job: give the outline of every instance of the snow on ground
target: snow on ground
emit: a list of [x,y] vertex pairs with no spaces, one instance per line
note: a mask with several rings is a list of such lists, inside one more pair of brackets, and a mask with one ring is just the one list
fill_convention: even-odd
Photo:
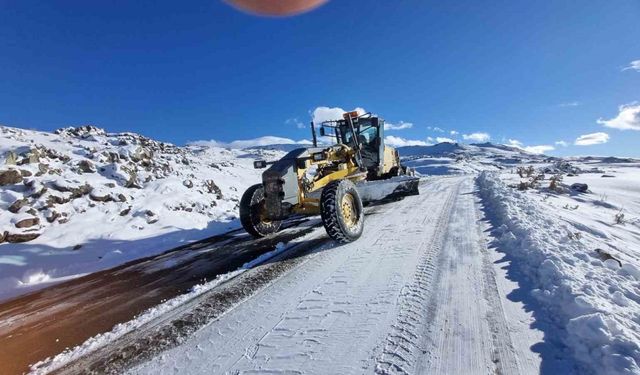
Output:
[[99,128],[88,126],[63,129],[52,133],[0,127],[0,155],[3,159],[0,168],[0,300],[37,289],[50,284],[115,266],[131,260],[155,254],[194,240],[202,239],[238,226],[237,217],[239,198],[248,186],[259,181],[261,171],[252,169],[254,157],[274,159],[283,154],[279,151],[259,150],[246,151],[202,146],[178,147],[131,133],[110,134]]
[[[522,179],[515,173],[483,172],[477,181],[488,215],[494,226],[494,246],[511,260],[512,274],[523,275],[519,281],[535,301],[531,306],[543,306],[536,314],[537,325],[549,325],[555,328],[546,330],[547,340],[554,341],[583,366],[585,371],[601,374],[640,373],[640,220],[640,163],[608,163],[602,160],[578,159],[568,166],[574,167],[553,190],[549,188],[549,174],[534,187],[524,190],[516,189]],[[580,193],[569,188],[574,183],[588,183],[588,191]],[[535,175],[542,171],[557,171],[556,165],[537,165]],[[625,218],[615,219],[622,212]]]
[[[228,347],[217,345],[228,368],[265,369],[277,363],[280,369],[311,365],[303,358],[339,358],[347,370],[366,369],[386,373],[407,368],[470,371],[481,362],[490,371],[500,356],[497,370],[541,371],[610,374],[640,374],[640,161],[630,159],[585,157],[559,159],[528,153],[517,148],[491,144],[442,144],[399,148],[404,161],[423,175],[466,175],[457,186],[440,177],[428,196],[413,197],[389,209],[404,220],[401,229],[386,228],[394,223],[372,218],[361,241],[313,256],[316,272],[287,276],[271,292],[246,303],[266,312],[261,320],[253,321],[256,310],[239,309],[223,319],[227,333],[241,333],[241,339]],[[0,299],[155,253],[237,226],[237,201],[246,187],[258,181],[260,172],[251,168],[254,158],[274,159],[283,154],[279,147],[247,151],[198,146],[177,147],[129,133],[110,134],[92,127],[61,130],[54,134],[1,127],[0,153],[7,159],[0,171],[0,238],[7,243],[0,244]],[[194,342],[197,350],[185,346],[173,351],[170,364],[178,367],[201,352],[200,347],[229,337],[205,331]],[[465,190],[473,174],[491,231],[483,239],[469,190],[453,200],[450,189]],[[451,356],[446,348],[467,345],[469,336],[477,351],[495,350],[491,356],[469,353]],[[408,229],[431,238],[447,251],[416,243],[422,235],[391,237]],[[363,316],[385,332],[349,331]],[[418,331],[403,315],[405,307],[429,323]],[[353,346],[343,334],[365,334],[369,348]],[[460,306],[481,295],[485,298],[471,303],[480,313],[445,302],[457,299]],[[392,314],[380,293],[398,297]],[[418,305],[402,303],[416,297],[427,303],[425,292],[430,296],[424,311]],[[542,365],[536,355],[534,341],[543,339]],[[496,253],[489,256],[479,243],[486,239]],[[493,270],[487,257],[504,254]],[[293,296],[284,303],[274,303],[279,293]],[[484,292],[469,294],[467,290],[481,283]],[[496,342],[483,342],[491,333],[501,333]],[[289,357],[276,350],[292,344]],[[209,372],[206,359],[193,365]],[[422,348],[428,348],[429,360],[419,359]],[[413,337],[419,341],[402,343],[397,337]],[[360,353],[353,361],[343,353]],[[424,214],[441,210],[440,218]],[[156,371],[154,364],[137,370]],[[405,323],[413,336],[403,336]],[[420,268],[402,268],[405,261]],[[475,275],[462,284],[462,275]],[[456,328],[448,331],[451,316]],[[460,230],[466,225],[476,228],[471,231]],[[256,332],[243,332],[245,325]],[[434,289],[437,282],[447,288]],[[409,296],[402,285],[409,285]]]
[[508,146],[488,143],[478,144],[464,144],[445,142],[430,146],[410,146],[398,148],[405,163],[416,170],[419,174],[428,175],[470,174],[488,170],[500,170],[510,166],[528,162],[538,162],[547,158],[543,156],[529,153],[517,148]]

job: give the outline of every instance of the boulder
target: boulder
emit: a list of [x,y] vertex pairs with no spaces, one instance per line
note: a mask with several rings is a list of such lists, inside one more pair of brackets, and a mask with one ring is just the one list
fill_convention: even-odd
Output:
[[32,227],[38,225],[40,221],[38,217],[29,217],[20,220],[15,223],[15,227],[20,228],[25,228]]
[[74,183],[74,182],[58,180],[53,183],[52,188],[60,192],[70,192],[72,197],[73,198],[77,198],[87,194],[91,192],[93,188],[87,183],[80,185]]
[[588,185],[584,183],[575,183],[570,186],[571,190],[583,193],[588,191]]
[[32,172],[27,170],[21,169],[20,172],[23,177],[29,177],[33,175],[33,173]]
[[113,199],[110,193],[104,192],[94,191],[89,194],[89,198],[94,201],[102,202],[106,202],[114,200]]
[[83,173],[94,173],[96,172],[96,168],[94,164],[90,161],[85,159],[79,162],[78,165],[79,170]]
[[131,206],[130,206],[125,209],[121,211],[119,215],[121,216],[125,216],[129,214],[132,208]]
[[0,243],[3,243],[5,241],[6,237],[8,234],[8,232],[6,231],[2,231],[4,232],[0,232]]
[[15,184],[19,183],[23,181],[23,177],[21,173],[17,170],[14,169],[11,169],[0,172],[0,186]]
[[192,188],[194,185],[192,180],[185,180],[184,182],[183,180],[183,185],[188,188]]
[[28,202],[29,201],[25,198],[23,198],[15,201],[9,206],[8,210],[13,213],[15,213],[19,212],[21,208],[25,206]]
[[38,171],[36,172],[36,176],[41,176],[49,171],[49,165],[47,164],[42,163],[38,163]]
[[39,237],[40,233],[31,232],[27,233],[16,233],[14,234],[5,232],[5,241],[7,242],[14,243],[18,243],[30,241],[35,239]]
[[215,194],[217,199],[222,199],[223,195],[221,189],[215,184],[213,180],[207,180],[204,182],[205,188],[206,188],[208,193],[210,193]]
[[145,213],[147,223],[150,224],[156,223],[159,219],[159,216],[152,211],[151,210],[147,210]]
[[54,210],[51,210],[49,214],[46,218],[47,222],[52,223],[61,216],[60,213]]
[[5,164],[8,165],[16,165],[17,163],[18,156],[15,152],[11,151],[8,151],[5,155]]

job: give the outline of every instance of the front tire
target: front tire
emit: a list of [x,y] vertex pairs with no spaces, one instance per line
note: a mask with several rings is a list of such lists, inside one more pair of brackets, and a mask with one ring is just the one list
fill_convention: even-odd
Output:
[[280,228],[281,224],[281,220],[269,220],[264,217],[264,207],[265,203],[264,194],[264,190],[262,184],[256,184],[247,189],[243,195],[240,202],[240,220],[243,227],[248,233],[255,237],[264,237],[277,232]]
[[321,217],[324,226],[329,236],[338,242],[343,243],[348,243],[354,241],[360,237],[363,231],[364,223],[364,212],[362,203],[355,185],[350,180],[339,180],[331,182],[325,186],[322,192],[320,202]]

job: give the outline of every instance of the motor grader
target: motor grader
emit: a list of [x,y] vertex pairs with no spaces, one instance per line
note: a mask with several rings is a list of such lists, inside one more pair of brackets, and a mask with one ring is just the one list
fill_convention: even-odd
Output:
[[305,147],[293,150],[277,161],[271,162],[260,160],[254,162],[254,168],[268,168],[262,175],[262,183],[251,186],[243,195],[240,204],[240,218],[245,231],[256,237],[265,237],[278,231],[283,220],[293,215],[320,215],[326,231],[331,238],[342,243],[354,241],[362,234],[364,222],[364,204],[384,198],[418,195],[418,178],[413,176],[413,170],[401,165],[398,150],[384,144],[384,120],[369,113],[360,115],[356,112],[348,112],[340,119],[320,123],[319,132],[322,139],[336,140],[333,144],[319,147],[315,127],[312,122],[313,147]]

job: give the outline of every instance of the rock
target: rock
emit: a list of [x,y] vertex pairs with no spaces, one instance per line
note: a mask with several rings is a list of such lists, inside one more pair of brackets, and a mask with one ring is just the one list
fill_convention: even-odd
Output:
[[8,165],[16,165],[17,163],[18,156],[15,152],[11,151],[8,151],[5,155],[5,164]]
[[604,174],[600,177],[607,178],[613,178],[616,176],[608,174]]
[[125,216],[129,214],[131,210],[132,207],[130,205],[129,207],[125,209],[120,212],[120,216]]
[[16,164],[21,165],[36,163],[39,163],[40,159],[39,155],[35,152],[31,152],[28,154]]
[[13,169],[11,169],[0,172],[0,186],[15,184],[22,182],[23,178],[22,174],[17,170]]
[[118,194],[117,195],[118,201],[121,202],[126,202],[127,200],[126,196],[124,194],[120,193]]
[[104,185],[109,188],[115,188],[116,186],[116,184],[112,182],[107,182],[109,183],[105,183]]
[[193,186],[193,181],[191,180],[185,180],[184,182],[183,180],[183,185],[188,188],[192,188]]
[[92,200],[100,202],[105,202],[112,201],[113,199],[110,193],[98,192],[94,192],[89,193],[89,198]]
[[38,225],[40,221],[38,217],[30,217],[18,221],[15,223],[15,227],[20,228],[25,228],[32,227]]
[[72,249],[72,250],[76,251],[74,250],[79,250],[82,246],[81,244],[79,244],[75,245]]
[[21,208],[25,206],[28,202],[29,201],[25,198],[23,198],[15,201],[9,206],[8,210],[13,213],[15,213],[19,212]]
[[36,174],[36,176],[40,176],[44,174],[49,170],[49,166],[48,164],[40,163],[38,165],[38,171]]
[[4,232],[6,233],[5,241],[11,243],[16,243],[27,242],[35,239],[39,237],[41,233],[36,233],[32,232],[28,233],[19,233],[13,234]]
[[46,200],[46,204],[49,208],[56,204],[62,204],[67,203],[71,201],[71,198],[65,198],[60,196],[54,195],[49,195]]
[[79,170],[83,173],[94,173],[96,172],[96,168],[94,164],[90,161],[85,159],[79,162],[78,165]]
[[150,224],[152,224],[158,221],[159,219],[158,215],[151,211],[152,210],[147,210],[145,213],[147,223]]
[[52,223],[61,216],[57,211],[53,210],[52,209],[50,213],[46,218],[47,222]]
[[31,198],[38,199],[48,191],[48,188],[44,186],[43,186],[38,190],[37,190],[29,196]]
[[588,185],[583,183],[575,183],[570,186],[571,190],[572,190],[583,193],[588,191]]
[[3,243],[5,240],[8,234],[8,232],[6,231],[2,232],[0,232],[0,243]]
[[31,172],[27,170],[22,170],[24,169],[20,170],[20,172],[24,179],[24,177],[29,177],[33,175],[32,172]]
[[208,192],[208,193],[212,193],[215,194],[217,199],[222,199],[223,195],[221,189],[215,184],[213,180],[205,180],[204,184]]
[[60,180],[54,182],[52,187],[56,190],[62,192],[71,192],[71,198],[77,198],[87,194],[91,192],[93,188],[87,183],[80,185],[74,185],[68,181],[58,181]]

